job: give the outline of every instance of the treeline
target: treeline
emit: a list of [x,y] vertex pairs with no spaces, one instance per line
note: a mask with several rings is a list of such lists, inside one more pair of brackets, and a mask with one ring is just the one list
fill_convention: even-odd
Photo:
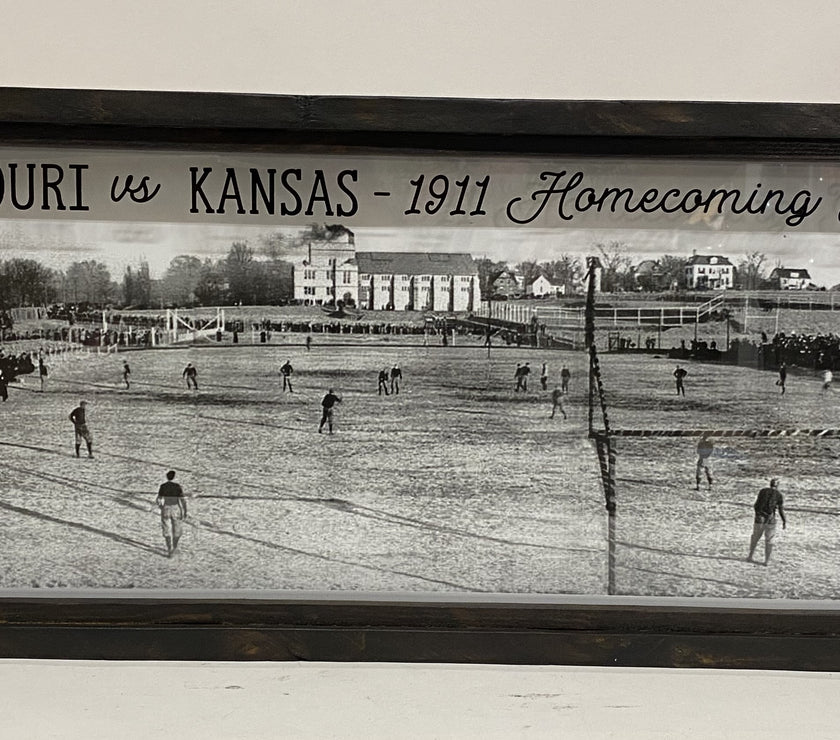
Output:
[[[64,304],[145,308],[227,305],[281,305],[292,301],[294,292],[292,263],[284,258],[309,242],[334,240],[350,232],[342,226],[313,224],[295,235],[276,234],[263,237],[255,248],[241,242],[232,244],[226,256],[215,260],[188,255],[175,256],[162,277],[152,279],[148,263],[141,259],[125,268],[123,275],[115,278],[104,263],[95,260],[75,261],[65,270],[53,269],[34,259],[14,258],[0,261],[0,310],[21,306]],[[654,260],[634,261],[631,247],[620,242],[592,245],[589,250],[601,263],[601,288],[602,292],[682,290],[686,287],[685,269],[687,258],[666,254]],[[510,263],[485,259],[476,260],[482,297],[524,294],[526,287],[541,274],[559,287],[565,296],[584,292],[586,257],[562,253],[556,260],[524,261],[511,267]],[[764,253],[754,252],[745,255],[735,266],[735,288],[751,290],[767,287],[767,261]]]
[[[557,259],[544,261],[526,260],[513,265],[503,261],[494,261],[484,258],[477,261],[482,298],[524,295],[526,288],[541,275],[558,287],[561,293],[568,296],[583,293],[585,289],[586,257],[562,253]],[[593,256],[597,256],[602,266],[601,279],[601,290],[605,292],[644,290],[661,290],[663,285],[671,285],[674,281],[684,288],[686,259],[667,255],[659,259],[656,274],[650,278],[639,274],[627,246],[620,243],[594,244],[590,249]]]
[[246,244],[237,242],[233,244],[225,258],[214,260],[207,258],[203,260],[192,255],[179,255],[172,260],[162,278],[156,281],[149,278],[148,266],[142,263],[136,268],[127,267],[121,285],[121,306],[139,308],[166,306],[265,305],[285,304],[293,298],[293,264],[278,257],[257,260],[254,250]]
[[[596,244],[591,247],[591,255],[598,257],[601,267],[601,288],[602,292],[657,291],[686,288],[685,270],[687,258],[670,255],[665,255],[655,260],[635,261],[628,246],[618,242],[606,244]],[[486,259],[478,260],[479,273],[483,299],[489,293],[499,296],[508,295],[512,292],[522,294],[527,286],[542,275],[558,287],[564,295],[582,294],[585,290],[586,257],[563,254],[555,260],[539,261],[523,261],[511,266],[504,262],[496,262]],[[514,275],[517,283],[511,286],[511,280]]]
[[180,255],[173,258],[162,277],[152,279],[148,263],[142,259],[126,267],[122,276],[114,277],[106,264],[96,260],[75,261],[65,271],[51,268],[34,259],[14,258],[0,261],[0,310],[17,307],[53,304],[128,307],[135,309],[219,305],[272,305],[288,303],[293,297],[293,266],[285,257],[310,241],[331,241],[348,232],[344,227],[313,224],[296,235],[275,234],[262,238],[255,249],[243,242],[233,243],[225,257],[217,259],[202,259],[193,255]]
[[148,262],[142,261],[126,267],[121,280],[114,280],[107,265],[95,260],[74,262],[65,271],[52,269],[33,259],[14,258],[0,261],[0,309],[24,306],[63,304],[130,307],[138,309],[168,306],[255,304],[276,304],[288,302],[293,295],[292,264],[281,259],[256,260],[253,250],[244,243],[234,243],[226,257],[218,260],[203,259],[190,255],[180,255],[173,259],[162,278],[151,278]]
[[[666,254],[654,259],[639,260],[629,245],[620,242],[597,243],[590,247],[590,254],[597,257],[601,265],[601,290],[606,293],[643,291],[656,292],[687,289],[686,268],[689,258]],[[526,287],[541,275],[560,288],[563,295],[574,295],[585,291],[586,258],[563,253],[558,259],[545,261],[524,261],[514,264],[484,258],[477,261],[482,296],[485,300],[488,295],[500,297],[513,294],[523,294]],[[734,265],[735,288],[743,290],[756,290],[774,287],[768,278],[769,267],[766,255],[758,251],[745,254]],[[517,284],[510,284],[514,276]]]
[[[595,245],[595,254],[602,264],[602,291],[607,292],[630,291],[658,291],[683,290],[687,288],[686,269],[690,258],[666,254],[658,258],[639,261],[633,260],[628,246],[620,242]],[[725,254],[719,255],[732,259],[734,288],[741,290],[761,290],[776,287],[769,278],[771,270],[766,254],[758,251],[746,253],[737,259]],[[783,268],[782,262],[776,261],[775,268]]]

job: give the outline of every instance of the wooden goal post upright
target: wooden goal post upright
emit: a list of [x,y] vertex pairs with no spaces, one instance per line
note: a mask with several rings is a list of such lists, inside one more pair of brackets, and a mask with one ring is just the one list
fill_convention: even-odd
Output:
[[[596,257],[588,257],[587,262],[587,295],[585,311],[585,335],[584,342],[589,354],[589,436],[594,441],[599,462],[608,518],[608,595],[614,595],[616,590],[615,576],[616,564],[616,496],[615,473],[616,462],[615,443],[611,437],[608,412],[595,341],[595,303],[597,270],[598,262]],[[596,403],[600,406],[603,429],[595,429],[595,415]]]
[[211,333],[215,334],[218,330],[224,332],[225,322],[225,312],[223,308],[216,307],[216,316],[199,326],[196,320],[190,322],[180,316],[177,309],[166,309],[164,337],[167,337],[169,343],[175,343],[182,339],[181,328],[195,341],[201,336],[205,336]]

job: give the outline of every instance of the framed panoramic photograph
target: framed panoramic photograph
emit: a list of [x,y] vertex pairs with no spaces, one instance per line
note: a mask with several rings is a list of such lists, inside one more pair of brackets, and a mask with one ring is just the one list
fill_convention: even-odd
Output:
[[840,669],[840,535],[836,483],[840,470],[840,257],[840,130],[836,106],[812,105],[302,97],[6,88],[0,96],[0,656],[133,659],[372,660]]

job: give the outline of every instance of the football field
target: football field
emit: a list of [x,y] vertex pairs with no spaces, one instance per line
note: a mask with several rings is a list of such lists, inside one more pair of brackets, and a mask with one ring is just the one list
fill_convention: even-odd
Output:
[[[840,439],[799,436],[713,438],[715,447],[711,462],[714,481],[710,490],[703,479],[699,492],[695,490],[696,438],[617,438],[617,593],[690,596],[834,599],[840,591],[840,505],[836,488],[840,473]],[[686,397],[676,396],[674,375],[675,361],[614,355],[601,360],[613,429],[787,430],[837,428],[838,397],[835,391],[822,393],[821,379],[812,373],[789,374],[785,396],[775,384],[776,374],[748,368],[682,362],[689,373],[685,380]],[[758,491],[773,477],[778,477],[789,525],[784,531],[779,523],[770,567],[745,563],[752,528],[753,506]],[[756,560],[764,561],[763,540],[755,553]]]
[[[550,403],[533,374],[528,394],[514,394],[513,371],[517,362],[546,363],[557,378],[561,354],[493,350],[491,361],[480,347],[404,347],[238,347],[153,350],[106,356],[79,356],[52,369],[47,393],[36,392],[37,380],[29,376],[2,409],[5,422],[2,449],[7,473],[0,485],[0,575],[3,587],[62,586],[88,588],[237,589],[601,593],[605,584],[604,524],[597,464],[586,435],[584,354],[563,355],[574,373],[569,421],[549,418]],[[189,497],[189,517],[177,556],[167,560],[154,498],[170,467]],[[95,451],[94,460],[73,457],[73,428],[66,415],[85,398]],[[335,434],[318,433],[321,398],[330,387],[343,399],[335,414]],[[399,395],[377,395],[377,372],[397,362],[402,366],[403,382]],[[277,368],[288,359],[293,363],[293,393],[283,393]],[[199,391],[188,391],[180,375],[187,361],[198,367]],[[122,359],[131,364],[132,388],[121,389]]]
[[[53,365],[45,394],[32,376],[11,387],[0,447],[5,469],[0,488],[0,585],[4,588],[123,588],[175,590],[268,590],[580,594],[607,592],[607,523],[597,457],[587,435],[587,355],[495,347],[490,355],[476,344],[456,347],[314,346],[310,353],[300,346],[203,346],[74,357]],[[664,439],[618,439],[616,590],[623,595],[834,598],[840,587],[837,481],[840,439],[715,439],[714,488],[694,491],[695,437]],[[751,369],[687,363],[686,398],[674,394],[673,361],[649,356],[604,355],[601,362],[613,429],[649,429],[833,427],[836,396],[821,394],[817,377],[792,375],[784,399],[773,385],[776,376]],[[789,521],[768,568],[745,563],[755,495],[771,475],[780,478]],[[176,557],[166,558],[154,495],[171,468],[189,497],[189,516]],[[550,391],[541,391],[537,378],[542,361],[547,363],[552,389],[565,362],[573,373],[566,420],[550,418]],[[75,459],[69,412],[86,399],[96,458]],[[335,434],[318,434],[321,396],[332,387],[342,399],[335,415]],[[400,395],[377,395],[377,373],[398,362],[404,372]],[[527,360],[532,368],[528,394],[514,393],[513,370]],[[294,367],[294,393],[283,393],[277,369],[288,359]],[[187,390],[180,373],[189,361],[198,367],[199,391]],[[122,360],[132,365],[132,388],[122,388]]]

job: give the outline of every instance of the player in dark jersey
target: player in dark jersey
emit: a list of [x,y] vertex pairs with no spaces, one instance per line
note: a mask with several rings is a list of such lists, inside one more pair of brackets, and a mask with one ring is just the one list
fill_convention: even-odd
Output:
[[677,395],[681,395],[685,396],[684,379],[687,375],[687,371],[683,368],[681,366],[677,365],[673,375],[675,379],[676,383],[676,391]]
[[774,478],[770,480],[769,487],[761,489],[754,504],[755,515],[753,532],[750,543],[749,554],[747,560],[753,563],[753,556],[758,543],[763,535],[765,542],[765,557],[763,565],[767,566],[773,549],[773,543],[776,531],[776,514],[777,510],[782,522],[782,528],[786,530],[786,518],[783,505],[783,497],[778,488],[778,479]]
[[130,379],[131,371],[127,361],[124,361],[122,375],[126,390],[130,388]]
[[563,394],[567,394],[571,375],[569,369],[564,365],[561,370],[561,389]]
[[197,376],[197,369],[190,363],[187,364],[182,373],[182,377],[186,379],[187,389],[191,387],[198,391]]
[[786,391],[786,386],[787,370],[786,365],[783,361],[780,366],[779,371],[779,377],[776,383],[776,385],[780,387],[780,392],[783,396]]
[[82,440],[86,443],[89,458],[93,458],[92,445],[93,439],[86,422],[86,401],[80,401],[79,406],[70,413],[69,418],[74,425],[75,439],[75,454],[77,458],[80,457],[80,451]]
[[529,364],[527,362],[523,365],[518,365],[514,376],[516,381],[515,392],[522,391],[527,393],[527,378],[531,371]]
[[521,372],[522,382],[522,390],[527,392],[527,385],[528,377],[531,372],[530,365],[527,361],[522,368]]
[[288,390],[291,394],[293,392],[292,388],[291,377],[293,373],[293,368],[290,361],[288,360],[280,367],[280,374],[283,379],[283,392],[285,392],[288,386]]
[[38,365],[40,385],[40,391],[45,393],[47,386],[48,369],[42,356],[39,356],[39,365]]
[[167,558],[174,554],[183,531],[183,521],[187,516],[187,505],[182,488],[179,484],[174,482],[175,472],[170,470],[166,475],[167,480],[160,486],[156,501],[160,509],[162,530],[167,550]]
[[379,370],[378,377],[378,395],[382,395],[384,391],[385,396],[389,395],[388,385],[389,377],[389,372],[387,369]]
[[328,393],[324,396],[321,403],[322,407],[322,415],[318,430],[320,434],[325,424],[328,424],[329,432],[331,435],[333,432],[333,411],[334,407],[337,403],[341,403],[341,398],[334,394],[333,389],[329,389]]
[[700,484],[703,473],[705,474],[709,489],[711,489],[713,481],[710,465],[710,458],[713,452],[714,447],[713,443],[708,434],[704,434],[697,444],[696,483],[696,490],[700,490]]

